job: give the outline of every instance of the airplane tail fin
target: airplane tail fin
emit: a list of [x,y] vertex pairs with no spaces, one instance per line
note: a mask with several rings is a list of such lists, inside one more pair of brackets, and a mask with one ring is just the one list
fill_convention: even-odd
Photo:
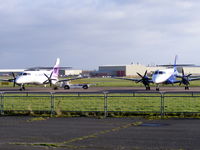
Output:
[[174,71],[177,71],[177,62],[178,56],[176,54],[174,62]]
[[60,65],[60,58],[57,58],[56,63],[53,68],[52,73],[53,71],[52,76],[52,78],[56,79],[55,78],[57,79],[59,75]]

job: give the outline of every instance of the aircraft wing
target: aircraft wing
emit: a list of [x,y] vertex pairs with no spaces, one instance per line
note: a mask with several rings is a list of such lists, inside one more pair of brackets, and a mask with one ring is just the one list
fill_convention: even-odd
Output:
[[[132,81],[139,82],[141,81],[141,79],[133,78],[124,78],[118,77],[113,79],[120,79]],[[150,83],[153,83],[152,79],[148,79],[149,84]]]
[[189,82],[190,81],[200,80],[200,77],[196,77],[198,78],[189,78]]
[[[188,78],[188,82],[191,81],[200,80],[200,77],[191,77],[193,78]],[[180,80],[175,80],[177,81],[173,81],[173,83],[182,83],[184,81]],[[176,76],[179,78],[181,78],[181,76]]]
[[[188,79],[188,81],[191,81],[200,80],[200,76],[190,76]],[[180,83],[181,81],[182,80],[178,80],[173,83]],[[181,79],[183,77],[181,76],[176,76],[176,77]]]
[[83,79],[83,77],[79,77],[75,78],[72,78],[59,80],[58,82],[65,82],[74,80]]
[[0,79],[0,82],[14,82],[14,79]]
[[136,82],[140,80],[140,79],[129,78],[125,78],[117,77],[113,79],[120,79],[124,80],[135,81]]
[[15,87],[16,84],[15,79],[0,79],[0,82],[4,83],[5,81],[5,83],[12,82],[14,87]]
[[135,81],[135,82],[141,80],[139,79],[127,78],[120,78],[116,77],[118,78],[112,78],[115,79],[120,79],[124,80]]

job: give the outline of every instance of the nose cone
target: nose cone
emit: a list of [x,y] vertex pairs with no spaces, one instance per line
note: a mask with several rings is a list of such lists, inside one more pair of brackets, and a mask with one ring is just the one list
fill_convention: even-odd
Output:
[[16,78],[15,82],[18,84],[23,84],[24,83],[24,79],[21,77],[17,77],[19,78]]
[[164,79],[163,79],[161,75],[154,75],[152,79],[154,83],[159,84],[160,83],[162,83],[166,80]]
[[158,83],[162,83],[164,81],[160,78],[155,78],[155,81],[154,82],[158,84]]

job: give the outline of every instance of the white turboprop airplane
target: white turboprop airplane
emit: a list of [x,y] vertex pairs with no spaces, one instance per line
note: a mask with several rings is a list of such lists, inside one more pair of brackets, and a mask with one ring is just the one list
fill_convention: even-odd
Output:
[[77,88],[81,88],[86,89],[90,86],[87,84],[76,84],[78,85],[69,84],[69,81],[74,80],[82,78],[81,77],[69,79],[65,79],[61,80],[58,79],[59,75],[59,68],[60,60],[61,59],[57,58],[56,63],[52,70],[50,71],[38,70],[40,71],[25,71],[23,72],[18,76],[16,78],[14,73],[12,73],[13,77],[13,79],[1,79],[0,81],[9,82],[13,82],[13,86],[18,85],[20,86],[20,90],[25,90],[25,85],[31,84],[38,85],[43,85],[50,84],[51,87],[53,84],[54,89],[57,89],[59,84],[60,83],[64,83],[61,85],[65,88],[63,89],[70,89],[71,86],[73,89],[75,85]]
[[[190,81],[199,80],[200,80],[200,77],[191,77],[192,74],[185,75],[184,72],[183,68],[182,71],[182,75],[178,72],[177,67],[178,66],[185,66],[185,65],[178,65],[176,64],[177,56],[175,57],[175,61],[173,67],[173,68],[164,69],[160,70],[156,70],[153,74],[152,77],[148,77],[147,74],[147,69],[143,77],[140,73],[136,73],[141,77],[140,79],[128,78],[115,78],[117,79],[121,79],[135,81],[137,83],[141,82],[146,88],[146,90],[150,90],[150,83],[156,84],[156,90],[159,91],[159,85],[162,84],[172,84],[179,83],[179,85],[184,84],[185,86],[185,90],[189,90],[189,87]],[[163,65],[166,66],[172,66],[170,65]],[[179,78],[179,80],[176,79]]]

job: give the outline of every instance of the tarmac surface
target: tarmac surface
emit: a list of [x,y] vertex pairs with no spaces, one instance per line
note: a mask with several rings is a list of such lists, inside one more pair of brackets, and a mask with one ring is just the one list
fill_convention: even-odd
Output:
[[200,119],[179,119],[157,120],[148,120],[141,118],[107,118],[103,119],[89,118],[42,118],[45,120],[41,120],[41,118],[24,116],[4,116],[0,118],[1,125],[0,132],[0,149],[5,150],[44,150],[48,149],[59,150],[67,149],[72,150],[76,149],[85,150],[199,150],[200,148],[200,127],[199,129]]
[[[149,120],[142,118],[135,117],[133,118],[109,118],[101,119],[84,117],[64,118],[48,118],[25,116],[0,116],[0,150],[44,150],[48,149],[57,150],[61,150],[65,149],[74,150],[78,149],[83,150],[200,150],[200,127],[199,129],[200,119],[179,119],[157,120]],[[102,92],[107,91],[111,93],[115,93],[146,92],[145,87],[92,87],[86,90],[82,89],[78,89],[62,90],[64,89],[52,90],[51,88],[37,87],[27,87],[25,92]],[[191,87],[190,90],[185,91],[183,87],[160,87],[160,92],[200,92],[200,87]],[[19,87],[0,88],[0,92],[20,92],[18,88]],[[148,92],[157,92],[153,86],[152,90]]]
[[[77,88],[66,90],[62,88],[58,88],[57,90],[53,90],[52,88],[48,87],[26,87],[26,90],[24,91],[19,91],[19,87],[1,87],[0,90],[0,92],[66,92],[64,93],[71,92],[99,92],[101,93],[106,91],[110,93],[123,93],[140,92],[158,92],[155,87],[151,87],[151,90],[149,91],[145,90],[145,88],[143,87],[90,87],[87,89]],[[185,90],[184,87],[174,86],[169,86],[167,87],[160,87],[160,92],[200,92],[200,87],[190,87],[190,89],[189,90]]]

